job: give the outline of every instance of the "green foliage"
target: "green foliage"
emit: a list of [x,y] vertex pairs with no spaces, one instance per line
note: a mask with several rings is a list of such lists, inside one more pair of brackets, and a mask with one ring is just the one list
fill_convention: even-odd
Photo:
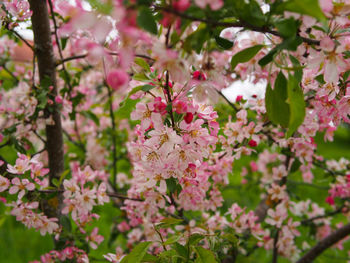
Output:
[[278,124],[286,128],[288,127],[287,137],[290,137],[304,121],[305,113],[305,106],[304,95],[302,90],[297,79],[293,75],[289,74],[288,82],[282,72],[279,72],[274,85],[274,89],[272,89],[270,85],[267,86],[265,98],[265,102],[266,106],[267,114],[269,118],[273,123]]
[[216,36],[215,39],[218,45],[224,49],[229,49],[233,47],[233,42],[230,41],[226,39],[219,36]]
[[140,263],[146,254],[148,248],[151,244],[153,242],[142,242],[135,246],[129,255],[125,256],[122,260],[121,263]]
[[288,101],[290,108],[290,116],[288,128],[287,137],[290,137],[304,121],[305,113],[305,106],[304,95],[302,90],[299,84],[296,79],[293,75],[289,74],[288,87]]
[[317,0],[289,0],[284,4],[283,8],[286,10],[297,13],[311,16],[321,21],[323,21],[326,19],[319,5],[319,1]]
[[288,127],[289,123],[289,119],[290,111],[288,103],[286,102],[288,97],[287,80],[282,72],[279,72],[274,84],[274,89],[271,88],[271,85],[268,85],[266,91],[265,96],[265,100],[266,110],[269,118],[273,123],[278,124],[284,127]]
[[250,47],[243,50],[237,53],[232,57],[231,62],[231,66],[233,70],[239,63],[243,63],[247,62],[253,58],[264,46],[265,45],[256,45],[251,47]]
[[198,256],[197,261],[195,262],[202,263],[215,263],[217,262],[213,253],[213,252],[202,247],[198,246],[194,248]]
[[158,31],[157,25],[155,19],[152,14],[148,7],[141,7],[139,10],[139,12],[137,18],[137,23],[139,27],[155,35],[157,35]]

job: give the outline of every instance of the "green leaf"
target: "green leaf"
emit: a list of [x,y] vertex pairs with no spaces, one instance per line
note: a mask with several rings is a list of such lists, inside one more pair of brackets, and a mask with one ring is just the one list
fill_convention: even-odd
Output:
[[217,263],[217,262],[214,255],[212,251],[208,250],[198,246],[199,247],[195,247],[195,250],[198,256],[199,262],[204,263]]
[[139,86],[138,86],[134,88],[129,92],[127,97],[118,105],[121,107],[123,107],[130,97],[132,95],[136,93],[141,90],[142,90],[143,86],[141,85]]
[[139,99],[135,100],[133,100],[129,98],[127,98],[123,103],[121,107],[115,112],[115,116],[119,118],[117,119],[126,119],[130,118],[130,115],[131,113],[134,109],[136,105],[139,101]]
[[140,66],[144,69],[147,71],[145,72],[151,72],[150,66],[149,65],[144,59],[137,57],[136,57],[134,61],[135,61],[136,64]]
[[71,169],[68,169],[64,171],[61,175],[58,182],[59,183],[59,187],[62,183],[62,182],[67,175],[69,174],[70,170]]
[[201,241],[204,237],[203,235],[196,233],[192,235],[191,235],[188,241],[188,244],[191,245],[197,245],[199,241]]
[[250,47],[243,50],[237,53],[232,57],[231,62],[231,66],[233,70],[239,63],[243,63],[247,62],[253,58],[264,46],[265,45],[256,45],[251,47]]
[[275,124],[279,124],[284,127],[288,127],[289,123],[289,116],[290,114],[289,105],[286,101],[288,97],[287,83],[288,83],[285,77],[282,72],[279,72],[274,84],[274,88],[273,90],[269,84],[267,87],[265,97],[265,102],[267,114],[270,120]]
[[208,39],[209,35],[209,33],[208,29],[204,23],[201,23],[196,30],[187,37],[184,42],[183,47],[186,52],[191,53],[193,49],[197,54],[198,52],[198,55],[201,51],[204,44]]
[[83,115],[89,119],[91,119],[98,127],[99,125],[99,119],[93,112],[89,111],[86,111],[82,112]]
[[276,47],[274,48],[273,49],[269,51],[269,53],[264,56],[264,57],[259,60],[258,64],[262,67],[263,67],[268,64],[273,60],[275,54],[276,54],[278,50]]
[[300,37],[296,36],[285,39],[281,44],[280,44],[275,47],[279,50],[280,50],[284,49],[294,51],[296,51],[298,46],[301,44],[302,44],[302,39]]
[[142,72],[143,73],[138,73],[132,76],[134,77],[131,77],[135,80],[142,81],[148,81],[150,80],[149,77]]
[[305,106],[304,95],[302,89],[299,84],[297,80],[293,75],[289,74],[288,89],[288,101],[290,108],[290,116],[288,128],[287,137],[290,137],[297,129],[303,122],[305,117]]
[[187,258],[188,254],[188,249],[184,246],[178,243],[175,243],[173,246],[173,247],[176,251],[178,254],[179,255],[182,257]]
[[113,9],[113,5],[111,0],[106,1],[94,0],[87,0],[92,7],[98,11],[104,14],[109,14],[111,13]]
[[137,18],[137,23],[139,27],[155,35],[157,35],[158,30],[156,22],[149,8],[143,7],[144,8],[140,8],[139,11]]
[[123,258],[121,262],[122,263],[138,263],[142,261],[146,253],[148,248],[151,244],[152,242],[147,241],[149,242],[144,242],[140,243],[134,247],[130,254]]
[[289,55],[291,61],[295,69],[294,72],[295,72],[294,75],[299,83],[300,82],[302,81],[303,70],[303,66],[300,63],[298,59],[292,55]]
[[142,261],[143,262],[157,262],[158,260],[158,258],[157,257],[150,254],[146,253],[143,258]]
[[294,172],[298,171],[302,163],[300,162],[298,158],[294,159],[294,160],[290,170],[290,173],[294,173]]
[[231,49],[233,46],[233,42],[230,41],[226,39],[219,36],[216,36],[215,39],[217,44],[224,49]]
[[143,91],[146,92],[151,90],[157,86],[147,84],[141,87],[142,92]]
[[297,22],[294,18],[289,18],[287,19],[281,20],[277,22],[276,23],[275,25],[279,33],[285,38],[291,37],[296,35],[298,27]]
[[64,50],[67,44],[68,40],[68,38],[62,38],[60,39],[61,43],[61,47],[63,51]]
[[308,15],[322,21],[323,21],[327,20],[321,9],[319,5],[319,1],[317,0],[291,0],[287,2],[286,2],[284,6],[285,10],[301,14]]
[[174,243],[178,241],[182,236],[181,234],[176,234],[171,236],[162,244],[167,245],[169,245]]
[[172,217],[168,217],[170,218],[165,218],[161,220],[159,224],[156,225],[157,228],[165,228],[169,227],[173,225],[177,225],[181,223],[182,222],[184,221],[181,219],[174,218]]

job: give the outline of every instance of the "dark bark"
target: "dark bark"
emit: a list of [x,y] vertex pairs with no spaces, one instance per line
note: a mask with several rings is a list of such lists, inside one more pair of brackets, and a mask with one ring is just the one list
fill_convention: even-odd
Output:
[[[33,11],[32,18],[31,16],[34,38],[34,49],[37,59],[40,81],[42,85],[45,79],[49,79],[53,88],[50,92],[50,97],[53,98],[57,95],[56,68],[56,62],[53,49],[48,8],[46,0],[29,0],[31,10]],[[45,110],[45,115],[53,119],[53,124],[46,124],[46,147],[48,154],[50,174],[49,173],[51,185],[54,178],[58,179],[64,170],[63,134],[60,113],[58,107],[55,103],[52,105],[48,105]],[[45,205],[45,214],[56,217],[59,216],[60,202],[61,198],[58,196],[59,201],[57,209],[51,209],[53,208]]]
[[312,248],[303,256],[296,262],[299,263],[309,263],[311,262],[319,256],[322,252],[338,242],[343,239],[350,234],[350,224],[348,224],[332,233],[318,243]]
[[[55,60],[51,36],[50,23],[47,4],[45,0],[29,0],[31,9],[33,12],[32,19],[31,17],[34,36],[34,48],[37,58],[40,79],[41,83],[47,76],[51,81],[53,88],[51,92],[53,96],[57,95],[56,71],[55,66]],[[49,106],[51,110],[51,114],[54,124],[52,125],[46,125],[46,146],[49,157],[50,179],[59,178],[64,169],[63,140],[63,136],[60,113],[56,104],[54,104]]]

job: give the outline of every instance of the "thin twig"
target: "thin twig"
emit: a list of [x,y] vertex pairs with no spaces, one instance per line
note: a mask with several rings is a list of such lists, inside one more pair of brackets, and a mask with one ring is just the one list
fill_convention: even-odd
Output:
[[70,61],[78,59],[82,59],[86,57],[89,54],[84,54],[80,55],[77,55],[61,59],[62,60],[56,61],[56,66],[58,66],[67,62]]
[[217,90],[216,90],[219,95],[223,98],[224,98],[225,101],[233,108],[235,112],[238,112],[239,110],[232,102],[228,100],[228,99],[221,91]]
[[342,206],[340,207],[335,210],[324,214],[325,215],[320,215],[312,217],[308,219],[303,220],[302,219],[301,224],[308,224],[316,220],[326,218],[343,212],[343,210],[345,207],[346,206]]
[[46,140],[41,136],[40,136],[36,130],[32,129],[33,133],[46,145]]
[[31,155],[31,159],[32,158],[36,155],[40,154],[45,151],[46,151],[46,147],[44,147],[44,148],[37,152]]
[[24,43],[33,51],[34,51],[34,47],[23,37],[17,32],[14,30],[12,30],[7,27],[6,27],[8,30],[12,32]]
[[63,130],[63,134],[67,137],[67,139],[75,145],[82,149],[85,153],[86,152],[85,145],[81,143],[75,141],[66,130]]
[[166,252],[167,250],[167,249],[165,245],[164,244],[164,240],[161,234],[155,225],[154,224],[154,228],[156,232],[160,238],[162,245],[163,248]]
[[17,84],[19,81],[19,79],[12,73],[14,72],[12,72],[7,68],[5,64],[1,65],[4,70],[11,75],[11,76],[16,82]]

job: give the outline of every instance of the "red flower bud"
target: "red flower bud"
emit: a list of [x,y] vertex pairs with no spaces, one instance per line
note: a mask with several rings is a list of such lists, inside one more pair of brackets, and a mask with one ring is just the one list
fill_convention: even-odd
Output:
[[192,113],[188,112],[185,116],[184,119],[187,124],[191,123],[193,119],[193,117],[194,117]]
[[242,95],[238,95],[236,98],[236,103],[240,102],[243,98],[243,96]]
[[248,143],[250,147],[256,147],[258,145],[256,141],[254,140],[250,140]]

